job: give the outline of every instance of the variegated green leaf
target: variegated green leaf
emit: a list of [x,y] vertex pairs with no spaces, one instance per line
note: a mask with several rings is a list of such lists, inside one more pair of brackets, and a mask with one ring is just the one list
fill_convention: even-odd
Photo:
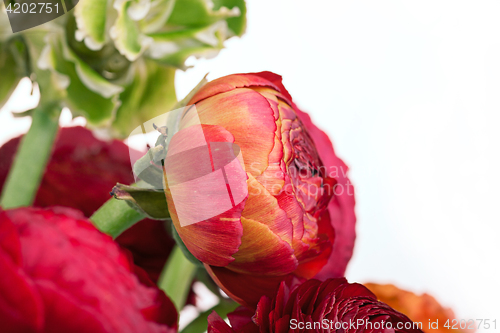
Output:
[[110,125],[114,117],[116,110],[119,105],[118,95],[123,89],[119,86],[113,84],[108,81],[98,74],[79,58],[75,54],[66,44],[65,40],[58,34],[53,33],[47,36],[48,42],[43,51],[38,62],[38,65],[40,69],[49,71],[55,88],[64,93],[64,102],[70,108],[74,115],[80,115],[86,117],[90,126],[94,127]]
[[241,14],[239,16],[231,17],[226,19],[229,29],[237,36],[242,36],[246,29],[246,5],[244,0],[213,0],[215,10],[216,9],[220,9],[221,7],[232,8],[236,7],[239,8]]
[[165,26],[173,10],[176,0],[153,0],[149,11],[145,18],[139,22],[142,32],[146,34],[158,31]]
[[133,73],[133,80],[120,95],[120,99],[122,103],[118,110],[113,126],[113,132],[116,136],[125,137],[130,134],[133,129],[147,121],[159,115],[170,111],[177,101],[176,97],[174,84],[175,76],[175,68],[160,65],[153,61],[141,58],[134,64]]
[[216,56],[223,47],[223,43],[228,37],[227,23],[224,21],[220,21],[208,26],[182,29],[178,30],[156,33],[150,35],[154,41],[148,51],[148,56],[164,64],[176,67],[182,69],[186,69],[185,61],[188,57],[193,56],[200,58],[211,58]]
[[241,16],[242,11],[234,1],[227,1],[227,4],[231,7],[227,7],[225,1],[218,1],[217,8],[212,0],[180,0],[182,1],[177,1],[168,22],[171,25],[182,27],[193,27],[210,25],[218,21]]
[[110,32],[111,38],[114,40],[115,46],[120,52],[123,55],[130,61],[135,61],[142,53],[151,42],[151,38],[144,35],[140,32],[137,22],[132,19],[129,14],[129,9],[131,8],[132,2],[125,0],[117,0],[114,5],[116,10],[118,11],[118,17]]
[[92,50],[98,50],[102,48],[107,39],[107,25],[112,17],[112,13],[109,9],[110,5],[107,0],[87,0],[79,2],[78,6],[75,7],[74,14],[78,29],[75,34],[77,41],[84,41],[87,47]]

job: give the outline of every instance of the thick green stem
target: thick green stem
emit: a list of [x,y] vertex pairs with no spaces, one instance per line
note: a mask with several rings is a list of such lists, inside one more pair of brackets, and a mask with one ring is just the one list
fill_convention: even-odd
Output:
[[158,286],[168,295],[178,310],[180,310],[184,307],[192,282],[198,267],[187,259],[180,248],[176,246],[172,252],[163,270],[158,282]]
[[221,299],[220,303],[212,308],[202,313],[194,320],[180,332],[182,333],[202,333],[207,331],[207,319],[210,314],[214,311],[218,313],[222,319],[227,318],[227,314],[235,310],[239,305],[235,302],[231,300]]
[[60,106],[55,103],[49,103],[38,107],[33,112],[32,124],[28,132],[22,139],[13,164],[2,192],[2,196],[0,200],[0,206],[6,209],[32,205],[52,151],[53,144],[58,130],[58,122],[61,110]]
[[111,198],[92,215],[90,219],[97,228],[103,232],[115,238],[133,225],[146,217],[144,214],[139,212],[130,206],[126,201],[113,198]]

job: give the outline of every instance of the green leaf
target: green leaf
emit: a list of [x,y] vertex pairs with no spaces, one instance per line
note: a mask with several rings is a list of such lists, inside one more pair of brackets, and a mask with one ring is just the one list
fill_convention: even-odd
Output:
[[115,41],[115,46],[128,60],[133,61],[137,60],[142,53],[151,42],[151,39],[140,32],[138,25],[130,16],[128,12],[132,4],[130,1],[125,0],[115,1],[115,8],[118,12],[118,17],[110,31],[111,38]]
[[183,27],[193,27],[210,25],[218,21],[241,16],[241,9],[235,5],[231,6],[233,1],[228,1],[228,5],[232,7],[226,7],[224,1],[220,1],[218,8],[216,8],[211,0],[177,0],[172,13],[168,21],[169,25],[175,25]]
[[12,30],[8,17],[6,13],[3,9],[4,8],[1,4],[0,7],[0,43],[2,43],[12,36]]
[[236,36],[241,36],[245,33],[247,20],[246,19],[246,5],[244,0],[213,0],[214,6],[215,9],[219,9],[223,6],[230,8],[238,7],[240,9],[241,15],[234,17],[227,18],[226,20],[228,24],[229,28]]
[[165,66],[158,64],[151,60],[140,58],[133,66],[133,80],[124,90],[120,95],[120,99],[122,103],[117,112],[116,117],[113,123],[113,135],[120,137],[126,137],[138,126],[139,126],[155,117],[170,111],[177,101],[175,90],[175,68]]
[[185,60],[191,56],[209,58],[215,57],[224,46],[223,44],[226,39],[230,37],[226,21],[219,21],[210,25],[199,27],[185,28],[155,33],[149,35],[153,40],[147,55],[163,64],[174,66],[181,69],[186,69]]
[[22,76],[17,65],[14,57],[8,49],[6,44],[0,44],[0,71],[1,75],[0,84],[0,109],[6,103],[17,86]]
[[30,76],[31,72],[31,67],[29,51],[24,39],[19,34],[11,38],[7,38],[6,31],[2,28],[2,24],[0,21],[0,72],[1,76],[0,83],[0,109],[4,106],[17,86],[21,78]]
[[147,52],[147,55],[163,64],[170,65],[185,70],[185,60],[191,56],[209,58],[216,56],[223,47],[224,41],[233,36],[243,34],[246,26],[246,8],[244,0],[221,0],[214,2],[207,0],[177,0],[166,26],[163,30],[147,34],[154,39]]
[[51,84],[46,83],[39,86],[43,89],[49,89],[57,91],[61,96],[67,106],[70,108],[74,115],[85,117],[91,127],[96,127],[109,126],[114,118],[117,109],[119,105],[118,97],[123,88],[108,81],[101,76],[96,72],[86,63],[81,60],[67,45],[63,35],[55,32],[47,36],[48,41],[40,55],[38,62],[38,68],[50,72]]
[[148,13],[144,19],[140,21],[141,32],[142,31],[147,34],[153,32],[160,30],[165,25],[169,18],[173,10],[176,0],[152,0],[151,3],[151,7]]
[[86,0],[79,2],[74,11],[74,14],[78,29],[75,34],[78,41],[84,41],[87,47],[92,50],[100,50],[106,41],[106,29],[107,19],[109,18],[108,11],[109,4],[107,0]]
[[133,169],[135,175],[150,185],[154,188],[159,189],[163,188],[163,172],[156,166],[151,164],[152,158],[150,155],[151,148],[145,155],[135,162]]
[[173,54],[167,55],[156,60],[163,65],[173,66],[179,69],[184,70],[188,69],[189,67],[185,65],[186,59],[191,56],[195,56],[197,58],[206,58],[210,59],[216,56],[221,49],[215,49],[210,46],[198,46],[200,47],[185,48],[180,51]]
[[170,217],[164,191],[163,190],[149,189],[142,188],[120,184],[118,184],[113,188],[112,193],[116,199],[125,200],[135,208],[145,214],[149,217],[155,219],[168,219]]

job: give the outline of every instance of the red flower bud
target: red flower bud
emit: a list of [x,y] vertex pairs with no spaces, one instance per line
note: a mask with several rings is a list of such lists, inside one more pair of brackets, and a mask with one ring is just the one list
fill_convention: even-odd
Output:
[[355,221],[353,189],[346,175],[347,167],[335,154],[327,135],[313,125],[309,117],[298,109],[276,74],[264,73],[230,75],[213,81],[202,87],[190,101],[196,108],[187,108],[180,117],[180,125],[169,144],[165,167],[166,196],[174,226],[189,251],[204,264],[213,278],[226,293],[242,304],[254,307],[262,295],[271,295],[283,279],[292,274],[303,278],[322,277],[342,277],[352,253]]

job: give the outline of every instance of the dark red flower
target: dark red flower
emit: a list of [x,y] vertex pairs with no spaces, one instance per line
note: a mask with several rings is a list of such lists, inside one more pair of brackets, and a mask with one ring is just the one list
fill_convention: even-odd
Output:
[[[134,182],[129,153],[129,147],[122,142],[117,140],[107,142],[96,139],[90,131],[82,127],[60,128],[53,152],[34,202],[37,207],[64,206],[81,210],[87,218],[111,197],[109,192],[118,183],[129,184]],[[164,222],[149,219],[145,219],[126,231],[116,239],[119,244],[131,251],[136,264],[145,269],[152,280],[156,282],[173,246],[174,242],[164,229]],[[2,188],[7,176],[21,138],[17,137],[0,147],[0,189]]]
[[258,332],[262,333],[275,332],[353,332],[362,332],[366,333],[377,332],[392,332],[423,333],[417,323],[413,323],[409,318],[376,299],[375,295],[362,285],[358,284],[350,284],[343,278],[327,279],[324,283],[314,278],[299,285],[297,281],[282,282],[276,295],[272,300],[266,296],[262,297],[255,312],[242,307],[228,315],[231,326],[226,323],[214,311],[208,318],[208,333]]
[[175,243],[175,241],[167,234],[166,230],[165,221],[145,219],[132,226],[115,239],[118,244],[132,253],[133,257],[134,263],[146,271],[151,280],[156,283]]
[[[110,198],[110,191],[117,181],[128,184],[134,182],[131,167],[128,146],[117,140],[106,142],[96,139],[89,130],[81,127],[60,128],[53,152],[35,199],[35,205],[39,207],[47,207],[55,204],[80,210],[88,217]],[[21,138],[19,137],[11,140],[0,148],[0,186],[4,183]]]
[[126,253],[122,251],[110,237],[98,231],[79,211],[61,207],[50,209],[28,208],[0,211],[0,321],[2,332],[175,332],[177,328],[177,313],[173,304],[147,277],[144,271],[134,265]]

